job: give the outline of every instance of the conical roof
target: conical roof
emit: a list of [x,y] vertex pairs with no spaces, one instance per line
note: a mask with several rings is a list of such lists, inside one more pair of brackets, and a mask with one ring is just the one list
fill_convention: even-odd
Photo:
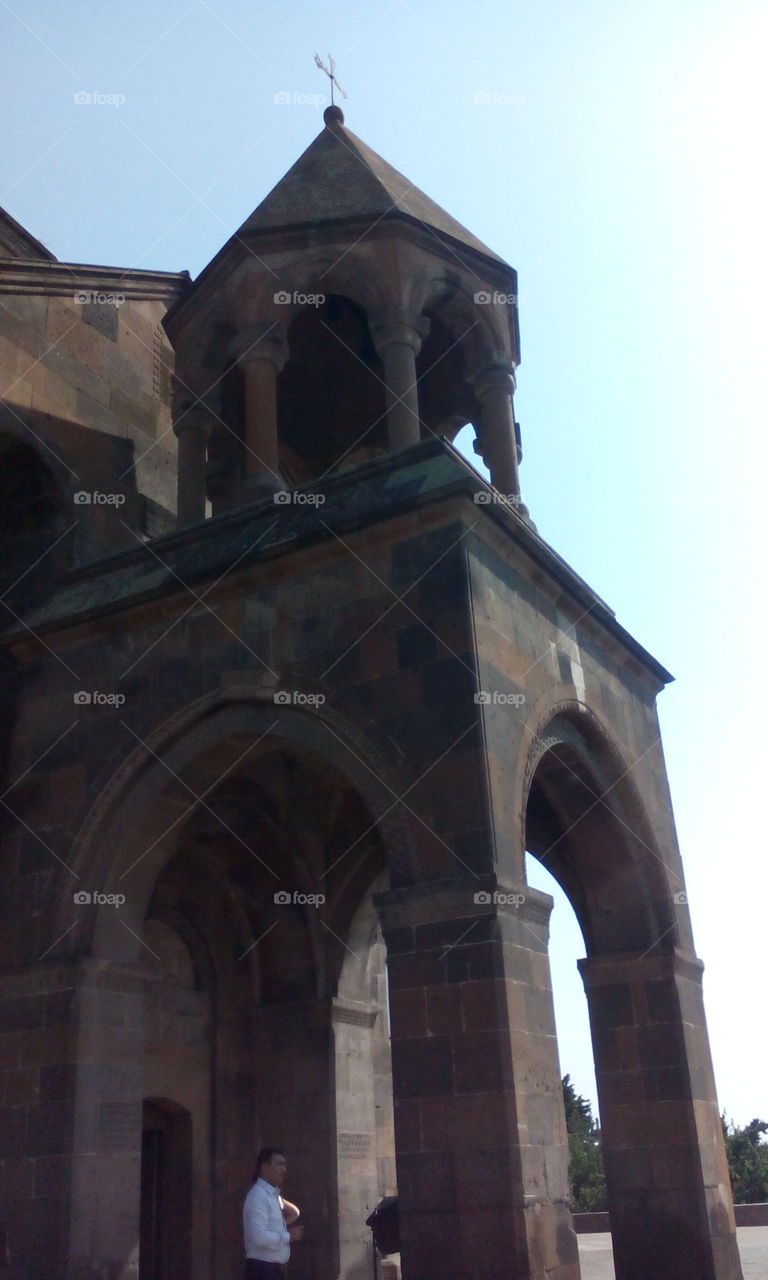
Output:
[[361,218],[373,224],[384,219],[403,216],[422,224],[442,238],[447,237],[499,263],[502,259],[344,126],[342,112],[334,106],[325,112],[326,126],[239,229],[236,237],[245,239],[250,233]]

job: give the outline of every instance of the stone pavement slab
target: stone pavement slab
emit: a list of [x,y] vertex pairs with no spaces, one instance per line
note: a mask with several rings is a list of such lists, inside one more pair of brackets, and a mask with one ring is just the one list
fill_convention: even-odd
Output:
[[[579,1235],[578,1240],[582,1280],[615,1280],[610,1233],[597,1233],[588,1235]],[[742,1261],[744,1280],[768,1280],[768,1227],[738,1227],[737,1234],[739,1249]]]

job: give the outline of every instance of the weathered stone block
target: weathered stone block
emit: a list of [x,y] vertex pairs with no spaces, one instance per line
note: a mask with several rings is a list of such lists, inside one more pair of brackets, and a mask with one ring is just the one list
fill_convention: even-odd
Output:
[[446,1037],[432,1037],[434,1038],[405,1041],[394,1041],[392,1046],[394,1074],[398,1096],[405,1098],[421,1097],[450,1092],[453,1087],[452,1042]]

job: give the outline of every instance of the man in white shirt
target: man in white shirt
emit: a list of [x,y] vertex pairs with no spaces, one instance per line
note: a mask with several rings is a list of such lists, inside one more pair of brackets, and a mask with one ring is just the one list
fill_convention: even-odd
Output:
[[284,1180],[287,1166],[284,1152],[277,1147],[265,1147],[258,1153],[256,1169],[256,1180],[246,1196],[243,1212],[245,1259],[244,1280],[283,1280],[292,1242],[302,1239],[304,1227],[292,1225],[299,1214],[299,1210],[281,1197],[280,1188]]

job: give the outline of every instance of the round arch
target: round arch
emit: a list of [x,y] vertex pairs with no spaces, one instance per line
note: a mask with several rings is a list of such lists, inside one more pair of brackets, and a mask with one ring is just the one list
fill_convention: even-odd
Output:
[[525,848],[545,865],[564,890],[579,921],[588,955],[661,949],[671,951],[680,943],[680,927],[674,909],[672,871],[663,857],[644,803],[631,776],[631,767],[597,717],[580,703],[570,702],[551,708],[533,732],[533,744],[527,755],[521,809],[524,816]]
[[295,295],[340,294],[368,313],[400,304],[396,292],[369,258],[354,249],[342,253],[326,246],[305,249],[278,266],[276,274],[250,261],[234,282],[240,290],[246,289],[243,309],[255,324],[269,331],[276,323],[284,333],[292,321],[308,303],[295,299]]
[[496,305],[478,304],[476,295],[489,292],[479,287],[482,283],[477,276],[468,277],[454,269],[435,266],[415,274],[410,284],[408,305],[416,312],[439,314],[457,341],[472,333],[470,352],[478,360],[482,349],[510,352],[509,332],[506,313]]

